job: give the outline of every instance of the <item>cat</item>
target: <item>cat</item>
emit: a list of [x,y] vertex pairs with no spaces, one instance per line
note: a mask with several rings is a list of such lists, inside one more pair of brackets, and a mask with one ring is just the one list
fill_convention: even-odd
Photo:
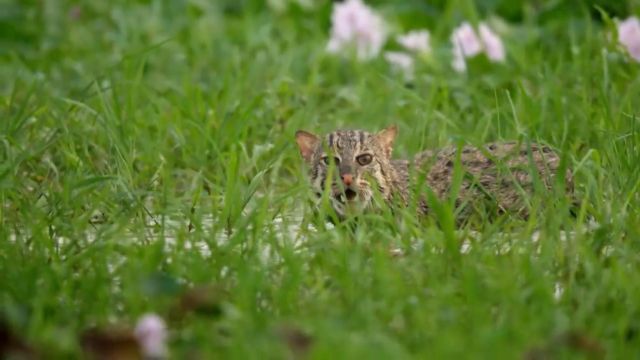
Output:
[[[420,178],[440,201],[447,199],[454,183],[454,170],[459,166],[462,176],[455,201],[456,208],[465,207],[458,214],[458,220],[465,220],[479,204],[488,202],[498,214],[509,213],[525,218],[530,216],[526,198],[533,193],[536,184],[541,184],[543,189],[551,190],[560,167],[560,156],[548,146],[535,143],[527,145],[515,142],[489,143],[480,147],[468,146],[459,147],[451,146],[435,150],[427,150],[416,155],[412,161],[392,159],[392,149],[398,131],[396,126],[390,126],[376,133],[359,130],[339,130],[322,137],[303,130],[296,131],[295,137],[301,156],[309,167],[311,187],[319,200],[327,187],[331,206],[340,220],[344,220],[352,209],[363,211],[376,208],[378,203],[374,201],[376,192],[387,203],[399,203],[406,206],[415,190],[411,186],[419,186]],[[418,203],[418,210],[422,215],[430,213],[428,197],[422,196]],[[573,173],[567,169],[564,179],[567,193],[573,193]]]

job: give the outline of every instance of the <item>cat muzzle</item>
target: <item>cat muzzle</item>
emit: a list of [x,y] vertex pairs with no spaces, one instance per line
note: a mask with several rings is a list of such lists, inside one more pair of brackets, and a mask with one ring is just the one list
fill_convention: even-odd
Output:
[[357,196],[357,192],[356,191],[351,189],[352,188],[347,188],[346,190],[345,188],[344,194],[347,200],[350,201],[354,200]]
[[340,202],[342,203],[354,201],[358,198],[358,191],[351,186],[346,186],[342,189],[338,189],[333,191],[334,198],[335,198]]
[[341,176],[340,176],[344,185],[347,186],[351,186],[354,180],[353,175],[349,174],[341,174]]

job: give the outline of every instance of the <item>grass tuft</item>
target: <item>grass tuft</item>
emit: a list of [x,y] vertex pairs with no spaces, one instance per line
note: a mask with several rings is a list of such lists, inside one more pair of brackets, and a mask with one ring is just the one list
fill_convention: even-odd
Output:
[[[299,357],[324,358],[447,358],[569,356],[632,358],[640,347],[640,283],[637,279],[640,249],[640,67],[608,39],[616,20],[638,5],[628,0],[626,9],[600,1],[570,8],[561,1],[541,5],[523,1],[401,2],[376,5],[397,29],[430,28],[434,42],[433,58],[418,64],[411,84],[380,59],[362,63],[326,54],[331,2],[314,4],[309,8],[292,1],[121,1],[99,2],[43,1],[9,1],[8,13],[1,16],[0,103],[0,326],[11,331],[13,345],[46,350],[49,357],[79,357],[82,334],[93,326],[130,325],[141,315],[152,311],[168,319],[180,308],[180,321],[170,322],[170,357],[227,358]],[[425,219],[416,217],[415,204],[394,214],[387,211],[332,226],[311,214],[305,168],[295,147],[294,133],[302,128],[319,134],[340,127],[376,130],[394,123],[400,127],[394,156],[409,157],[420,150],[454,144],[510,140],[545,143],[560,151],[563,166],[574,169],[577,205],[563,195],[561,177],[553,193],[538,191],[529,199],[532,216],[526,220],[507,216],[492,220],[486,213],[460,227],[454,222],[454,202],[428,198],[435,214]],[[494,13],[509,21],[504,36],[508,57],[504,65],[472,60],[465,75],[450,70],[450,31],[463,20],[479,21]],[[332,215],[326,203],[319,212],[322,219]],[[216,289],[198,298],[200,289]]]

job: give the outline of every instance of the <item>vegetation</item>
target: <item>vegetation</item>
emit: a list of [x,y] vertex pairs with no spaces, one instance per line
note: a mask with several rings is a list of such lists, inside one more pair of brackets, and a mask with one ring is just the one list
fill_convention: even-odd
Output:
[[[431,30],[433,54],[418,63],[410,83],[380,57],[366,62],[326,53],[332,3],[326,1],[306,6],[284,1],[9,1],[0,20],[0,99],[0,316],[23,341],[53,357],[76,357],[81,353],[80,334],[92,325],[133,324],[143,313],[154,312],[168,319],[170,357],[277,358],[306,354],[312,358],[512,358],[531,354],[630,358],[640,350],[640,241],[640,66],[612,41],[616,22],[639,10],[631,1],[609,8],[584,1],[570,7],[563,2],[437,1],[431,7],[419,1],[371,2],[398,33],[422,27]],[[476,144],[503,139],[541,141],[554,147],[575,171],[576,192],[581,201],[574,217],[559,194],[539,194],[531,200],[536,214],[526,221],[510,217],[453,228],[452,207],[445,203],[428,219],[418,219],[410,209],[395,217],[388,213],[368,216],[354,228],[351,222],[333,227],[316,223],[307,204],[306,172],[293,140],[298,128],[320,133],[342,127],[376,130],[393,123],[400,127],[395,156],[407,157],[421,150],[464,141]],[[508,56],[503,64],[474,58],[465,74],[450,67],[450,31],[463,20],[497,19]],[[186,289],[213,286],[206,297],[209,311],[203,313],[197,304],[177,305]],[[402,249],[402,256],[393,256],[389,249]]]

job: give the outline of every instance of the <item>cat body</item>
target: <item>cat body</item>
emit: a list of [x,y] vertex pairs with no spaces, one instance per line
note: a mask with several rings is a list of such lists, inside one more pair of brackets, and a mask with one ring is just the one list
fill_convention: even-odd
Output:
[[[339,130],[320,137],[304,131],[297,131],[296,139],[301,155],[309,166],[311,186],[319,200],[328,188],[331,206],[340,219],[344,218],[351,207],[363,210],[375,208],[374,193],[378,193],[383,200],[407,205],[415,190],[424,193],[429,190],[441,201],[448,199],[452,190],[456,190],[455,207],[464,206],[465,210],[460,212],[459,216],[466,216],[481,203],[493,206],[498,213],[511,213],[525,217],[529,215],[526,200],[538,186],[545,190],[551,189],[560,168],[560,157],[548,146],[537,144],[519,144],[515,142],[491,143],[480,147],[468,146],[459,147],[453,146],[421,152],[411,160],[395,160],[391,158],[393,143],[397,134],[397,127],[391,126],[377,133],[371,133],[360,130]],[[423,196],[419,201],[419,210],[423,215],[429,212],[428,202]],[[568,191],[572,191],[572,174],[568,170],[565,175],[565,182]],[[458,186],[454,187],[456,168],[461,175]],[[425,186],[429,189],[414,189],[413,186]]]

